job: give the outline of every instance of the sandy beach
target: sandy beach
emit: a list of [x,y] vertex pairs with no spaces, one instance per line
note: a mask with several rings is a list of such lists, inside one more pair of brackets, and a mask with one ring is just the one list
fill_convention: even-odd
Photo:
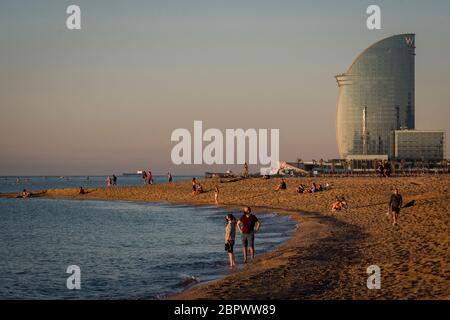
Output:
[[[272,252],[261,255],[238,272],[234,272],[224,278],[197,286],[170,298],[177,299],[450,299],[450,240],[449,236],[450,216],[450,175],[435,176],[378,178],[374,177],[294,178],[286,179],[288,190],[275,191],[278,179],[265,180],[256,178],[226,183],[213,179],[201,181],[206,193],[192,196],[190,181],[141,187],[118,187],[91,189],[84,195],[78,195],[78,189],[48,190],[40,195],[45,197],[163,202],[204,205],[214,203],[214,186],[218,185],[220,189],[219,206],[238,208],[249,205],[256,213],[266,211],[289,215],[299,223],[299,227],[291,239]],[[386,215],[392,187],[397,187],[402,195],[405,202],[416,200],[415,206],[401,210],[398,227],[392,227],[390,217]],[[366,285],[368,275],[365,270],[371,265],[378,265],[381,269],[381,290],[369,290]],[[312,194],[297,194],[295,189],[300,182],[309,186],[313,182],[332,185],[332,189]],[[331,213],[330,206],[336,196],[346,196],[350,209]],[[227,258],[224,251],[224,264]]]

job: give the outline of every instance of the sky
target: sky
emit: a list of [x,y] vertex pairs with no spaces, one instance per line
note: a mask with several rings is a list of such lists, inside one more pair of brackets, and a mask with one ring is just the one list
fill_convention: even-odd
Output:
[[[170,139],[173,130],[184,127],[193,132],[193,120],[202,120],[204,128],[232,129],[237,128],[280,129],[280,159],[287,161],[338,158],[335,127],[336,105],[338,90],[334,76],[345,71],[360,52],[378,40],[398,33],[416,33],[416,128],[450,130],[450,31],[450,0],[393,0],[389,1],[333,0],[300,1],[192,0],[131,1],[101,0],[8,1],[0,0],[0,175],[85,175],[121,173],[150,168],[155,174],[200,174],[206,171],[223,171],[234,166],[172,165],[170,153],[175,144]],[[366,26],[366,9],[371,3],[381,6],[381,30],[368,30]],[[66,29],[66,7],[72,4],[80,5],[82,30]],[[447,158],[450,148],[450,139],[447,139]]]

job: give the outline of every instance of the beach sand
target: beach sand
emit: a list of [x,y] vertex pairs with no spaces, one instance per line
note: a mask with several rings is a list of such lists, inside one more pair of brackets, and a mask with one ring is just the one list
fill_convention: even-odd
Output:
[[[237,208],[249,205],[257,212],[268,211],[289,215],[300,224],[292,238],[272,252],[257,256],[255,260],[240,270],[218,280],[197,286],[170,298],[175,299],[450,299],[450,253],[449,249],[450,203],[450,175],[434,176],[380,178],[376,177],[287,178],[288,190],[274,191],[279,179],[253,178],[230,183],[222,183],[213,179],[201,181],[206,193],[192,196],[190,181],[139,187],[119,187],[88,189],[89,194],[79,195],[77,189],[48,190],[43,196],[52,197],[117,200],[131,200],[208,205],[214,204],[214,186],[218,185],[220,189],[219,202],[221,206]],[[416,206],[401,210],[398,227],[392,227],[390,217],[386,215],[392,187],[397,187],[402,195],[405,203],[416,199]],[[378,265],[381,269],[381,289],[368,289],[366,285],[368,275],[366,271],[369,265]],[[312,194],[297,194],[295,190],[299,183],[310,185],[313,181],[320,184],[332,183],[332,189]],[[350,209],[334,213],[330,211],[330,206],[336,196],[346,196]],[[228,262],[224,251],[224,263]],[[258,241],[256,236],[256,251]]]

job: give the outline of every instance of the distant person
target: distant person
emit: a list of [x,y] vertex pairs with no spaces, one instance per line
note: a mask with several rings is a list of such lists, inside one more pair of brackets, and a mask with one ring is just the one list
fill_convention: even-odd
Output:
[[237,222],[237,226],[239,231],[241,235],[243,247],[244,257],[244,263],[248,262],[247,261],[247,249],[249,246],[250,250],[251,259],[254,259],[255,252],[254,245],[254,238],[255,234],[260,230],[261,224],[257,217],[251,213],[251,208],[246,206],[243,210],[243,214]]
[[384,167],[382,162],[380,160],[377,165],[377,170],[376,170],[379,176],[379,177],[383,177],[384,175]]
[[107,186],[110,187],[111,185],[111,177],[109,176],[107,176]]
[[147,183],[147,174],[145,170],[142,170],[142,179],[144,183],[145,186]]
[[275,190],[277,191],[282,190],[286,190],[287,188],[286,182],[285,182],[284,178],[281,178],[277,187]]
[[341,204],[344,209],[348,209],[348,205],[346,200],[344,196],[342,196],[341,199]]
[[173,179],[173,178],[170,172],[169,171],[167,175],[168,177],[168,182],[171,183],[172,183]]
[[219,189],[217,185],[216,184],[214,191],[214,196],[215,204],[217,205],[219,204],[218,200],[219,196]]
[[403,204],[403,200],[401,195],[399,193],[397,188],[395,188],[392,195],[391,196],[389,204],[389,208],[392,215],[392,225],[397,227],[398,223],[398,216],[400,212],[400,208],[401,208]]
[[305,192],[305,188],[303,184],[300,184],[297,189],[297,193],[302,194]]
[[248,178],[249,176],[249,170],[247,162],[245,162],[244,165],[244,178]]
[[29,198],[31,195],[32,194],[25,189],[23,189],[22,194],[22,198]]
[[149,169],[148,174],[148,184],[151,185],[153,184],[153,178],[152,173]]
[[342,196],[340,199],[337,195],[334,203],[333,203],[331,207],[331,211],[336,212],[336,211],[340,211],[343,209],[347,209],[348,207],[347,203],[344,197]]
[[204,192],[202,185],[199,183],[197,183],[195,187],[195,194],[200,194]]
[[236,228],[236,222],[235,218],[232,214],[228,214],[225,218],[227,222],[225,234],[225,249],[227,252],[229,257],[230,265],[231,268],[235,266],[235,258],[233,250],[235,242]]
[[317,192],[318,190],[318,188],[315,182],[313,182],[310,191],[311,189],[311,193]]
[[336,196],[335,200],[332,204],[331,206],[331,210],[332,212],[339,211],[342,209],[342,205],[340,200],[338,196]]
[[196,191],[196,189],[197,181],[195,177],[193,177],[191,181],[193,193],[197,192]]
[[113,186],[117,185],[117,178],[114,173],[112,176],[112,185],[115,185]]
[[86,192],[82,186],[80,186],[79,193],[81,195],[87,194],[86,193]]

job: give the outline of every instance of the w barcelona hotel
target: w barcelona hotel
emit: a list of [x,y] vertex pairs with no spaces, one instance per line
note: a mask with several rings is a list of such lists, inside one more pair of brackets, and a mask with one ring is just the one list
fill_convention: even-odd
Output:
[[341,159],[356,161],[393,160],[438,162],[445,158],[445,132],[441,130],[415,130],[415,34],[401,34],[383,39],[364,50],[353,62],[345,73],[336,76],[339,92],[337,107],[337,117],[336,130],[338,147]]

